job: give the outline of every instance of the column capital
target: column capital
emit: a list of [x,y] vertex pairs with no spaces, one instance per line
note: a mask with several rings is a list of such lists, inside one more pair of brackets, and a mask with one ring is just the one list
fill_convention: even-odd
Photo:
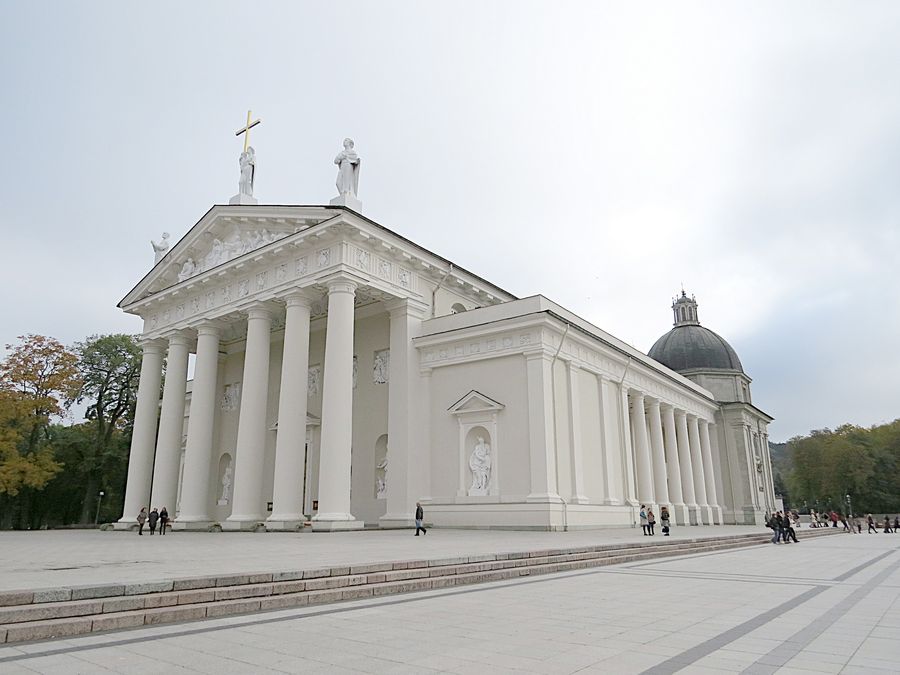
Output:
[[284,302],[287,307],[298,306],[310,308],[313,300],[310,296],[308,291],[302,290],[293,290],[277,299]]
[[652,410],[660,410],[661,406],[659,399],[651,398],[646,401],[647,407]]
[[645,403],[644,402],[645,396],[641,391],[637,390],[633,390],[632,395],[632,397],[636,400],[640,400],[641,404]]
[[272,308],[267,305],[260,304],[249,307],[245,310],[248,320],[257,320],[262,319],[271,321],[273,313]]
[[685,418],[686,420],[687,415],[686,411],[682,410],[683,409],[675,408],[673,406],[675,416],[680,419],[681,418]]
[[190,346],[191,340],[187,334],[179,331],[167,335],[166,337],[169,346]]
[[204,321],[196,326],[197,335],[198,337],[206,335],[207,336],[219,337],[222,329],[220,323],[215,321]]
[[391,318],[407,315],[413,316],[414,318],[423,319],[427,316],[428,308],[426,304],[411,298],[395,298],[383,303]]
[[166,342],[158,339],[144,339],[139,341],[139,345],[142,349],[143,354],[162,354],[166,348]]

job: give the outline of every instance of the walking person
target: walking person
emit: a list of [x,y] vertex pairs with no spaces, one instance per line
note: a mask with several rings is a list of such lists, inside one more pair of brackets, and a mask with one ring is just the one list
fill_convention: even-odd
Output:
[[151,537],[155,532],[156,528],[159,517],[158,509],[154,507],[148,516],[148,521]]
[[662,530],[664,536],[669,536],[670,530],[670,517],[668,509],[665,505],[661,507],[660,515]]
[[878,531],[873,518],[872,514],[868,514],[866,517],[868,528],[867,533],[872,533],[873,531],[878,534]]
[[648,520],[648,531],[650,536],[652,536],[656,533],[654,531],[656,520],[655,516],[652,510],[652,508],[648,508],[647,516]]
[[891,524],[889,516],[886,515],[884,521],[884,533],[892,533],[893,531],[891,528]]
[[138,534],[142,536],[143,534],[143,530],[145,522],[147,519],[146,507],[142,507],[136,519],[139,526]]
[[778,544],[781,532],[781,516],[780,512],[776,512],[771,518],[768,525],[773,531],[772,544]]
[[785,543],[790,543],[789,538],[793,540],[794,543],[799,543],[796,534],[795,530],[792,523],[791,514],[787,513],[785,516],[784,522],[785,526],[785,532],[783,536]]
[[843,531],[847,532],[851,532],[851,529],[848,523],[848,518],[841,514],[840,519],[841,523],[843,527]]
[[170,519],[167,509],[164,505],[159,513],[160,525],[160,531],[162,535],[166,535],[166,529]]
[[642,504],[640,508],[641,509],[639,514],[640,522],[643,534],[646,536],[648,535],[648,526],[649,524],[647,516],[646,506]]
[[419,530],[421,530],[423,534],[427,534],[427,529],[423,526],[424,512],[422,507],[420,503],[416,502],[415,520],[416,528],[415,536],[419,536]]
[[900,528],[900,516],[895,516],[894,523],[894,532],[897,533]]

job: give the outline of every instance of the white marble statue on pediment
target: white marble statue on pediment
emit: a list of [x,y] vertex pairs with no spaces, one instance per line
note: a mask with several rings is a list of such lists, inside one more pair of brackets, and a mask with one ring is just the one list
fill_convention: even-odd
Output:
[[161,240],[158,242],[151,240],[151,244],[154,251],[154,265],[160,261],[166,254],[170,247],[169,236],[170,238],[170,232],[163,232]]

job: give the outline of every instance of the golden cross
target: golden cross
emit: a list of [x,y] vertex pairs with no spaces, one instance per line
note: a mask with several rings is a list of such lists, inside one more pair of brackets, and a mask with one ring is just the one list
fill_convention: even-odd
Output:
[[247,117],[247,121],[245,127],[242,128],[235,132],[236,137],[242,134],[245,134],[244,145],[243,151],[246,152],[248,148],[249,144],[250,133],[249,132],[251,128],[252,128],[262,122],[259,118],[251,123],[252,112],[248,110]]

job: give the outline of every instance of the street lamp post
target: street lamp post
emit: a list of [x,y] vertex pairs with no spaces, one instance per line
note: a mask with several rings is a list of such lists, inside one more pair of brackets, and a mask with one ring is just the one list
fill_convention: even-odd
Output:
[[102,499],[105,495],[104,491],[100,491],[98,495],[97,507],[95,515],[95,525],[98,523],[99,515]]
[[852,517],[852,506],[851,495],[847,494],[845,498],[848,506],[848,517]]

